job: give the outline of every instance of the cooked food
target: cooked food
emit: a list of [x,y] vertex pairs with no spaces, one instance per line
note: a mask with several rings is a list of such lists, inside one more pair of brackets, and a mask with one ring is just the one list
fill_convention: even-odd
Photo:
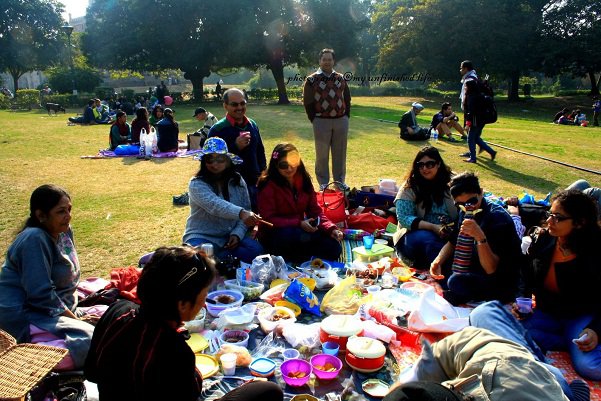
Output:
[[291,316],[287,313],[281,310],[277,310],[270,316],[269,320],[273,321],[277,321],[282,320],[289,319]]
[[222,304],[228,304],[233,303],[235,302],[235,298],[229,295],[225,294],[222,294],[215,297],[215,301]]
[[314,365],[314,368],[325,372],[335,372],[337,369],[329,362],[324,365]]
[[310,265],[312,268],[321,269],[325,268],[325,264],[324,263],[321,259],[317,258],[316,258],[311,261]]
[[307,374],[304,372],[298,371],[300,372],[290,372],[288,375],[289,377],[294,378],[302,378],[306,377]]

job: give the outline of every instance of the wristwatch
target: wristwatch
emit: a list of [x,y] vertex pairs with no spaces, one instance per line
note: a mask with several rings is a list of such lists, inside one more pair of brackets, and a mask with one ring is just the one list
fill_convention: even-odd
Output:
[[487,238],[485,238],[481,240],[480,241],[476,240],[476,243],[479,245],[487,243]]

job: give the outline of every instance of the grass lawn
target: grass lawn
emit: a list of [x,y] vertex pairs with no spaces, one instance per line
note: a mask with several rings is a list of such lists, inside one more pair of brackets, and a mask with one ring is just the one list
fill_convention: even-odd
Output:
[[[198,163],[189,158],[144,161],[133,158],[92,160],[80,159],[80,155],[91,155],[108,145],[108,126],[66,126],[66,116],[48,116],[45,111],[19,112],[0,111],[3,126],[0,135],[0,251],[3,255],[28,215],[29,196],[34,188],[44,183],[55,183],[66,188],[73,197],[73,225],[84,276],[108,276],[109,269],[136,263],[139,256],[161,245],[179,244],[188,214],[188,207],[173,207],[171,196],[186,191],[188,180],[198,169]],[[427,107],[419,118],[421,125],[428,125],[431,117],[438,109],[442,99],[355,97],[353,101],[347,160],[347,183],[352,186],[376,184],[381,177],[401,180],[416,152],[425,143],[400,141],[396,124],[376,120],[397,121],[412,101],[420,101]],[[511,105],[499,101],[499,122],[485,128],[483,138],[490,142],[601,172],[601,129],[552,125],[548,120],[564,105],[579,105],[590,114],[589,100],[583,97],[566,99],[548,98]],[[466,144],[439,141],[438,145],[446,162],[458,173],[468,168],[479,174],[483,188],[501,196],[516,195],[524,189],[538,197],[565,187],[578,178],[585,178],[594,185],[601,186],[600,176],[499,148],[495,163],[486,155],[479,156],[477,165],[465,165],[458,155],[466,150]],[[312,130],[301,105],[282,106],[250,103],[247,114],[259,124],[268,155],[277,142],[290,141],[297,145],[311,173],[314,166]],[[181,133],[193,132],[199,124],[191,117],[194,106],[174,107]],[[224,115],[220,103],[202,105],[218,116]]]

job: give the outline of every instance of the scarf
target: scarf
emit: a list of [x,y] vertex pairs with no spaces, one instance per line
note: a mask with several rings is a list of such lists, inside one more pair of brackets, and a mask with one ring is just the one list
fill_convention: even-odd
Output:
[[464,108],[464,101],[466,90],[466,82],[470,80],[473,80],[478,79],[477,75],[475,70],[471,70],[466,73],[462,78],[460,82],[462,83],[462,88],[460,93],[461,107],[462,111]]

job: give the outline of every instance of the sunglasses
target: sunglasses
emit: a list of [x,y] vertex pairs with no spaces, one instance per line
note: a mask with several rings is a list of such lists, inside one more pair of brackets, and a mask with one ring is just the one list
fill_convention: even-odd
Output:
[[282,161],[277,164],[278,169],[285,170],[286,170],[290,167],[294,168],[298,166],[298,164],[291,164],[286,161]]
[[478,196],[475,196],[471,198],[464,202],[457,202],[459,201],[454,202],[454,203],[456,207],[461,206],[468,206],[466,207],[472,206],[478,203],[479,199]]
[[237,103],[239,102],[231,102],[230,101],[229,106],[235,107],[242,106],[246,106],[247,102],[245,101],[240,101],[242,102]]
[[423,162],[418,162],[414,165],[419,169],[423,169],[424,168],[431,169],[435,167],[438,163],[437,161],[429,160],[431,161]]
[[217,156],[212,156],[206,157],[205,162],[207,164],[220,163],[224,163],[227,161],[228,157],[224,155],[215,155]]
[[554,223],[558,223],[563,221],[572,219],[572,217],[567,217],[560,214],[548,212],[549,211],[545,212],[545,220],[547,220],[550,218]]

